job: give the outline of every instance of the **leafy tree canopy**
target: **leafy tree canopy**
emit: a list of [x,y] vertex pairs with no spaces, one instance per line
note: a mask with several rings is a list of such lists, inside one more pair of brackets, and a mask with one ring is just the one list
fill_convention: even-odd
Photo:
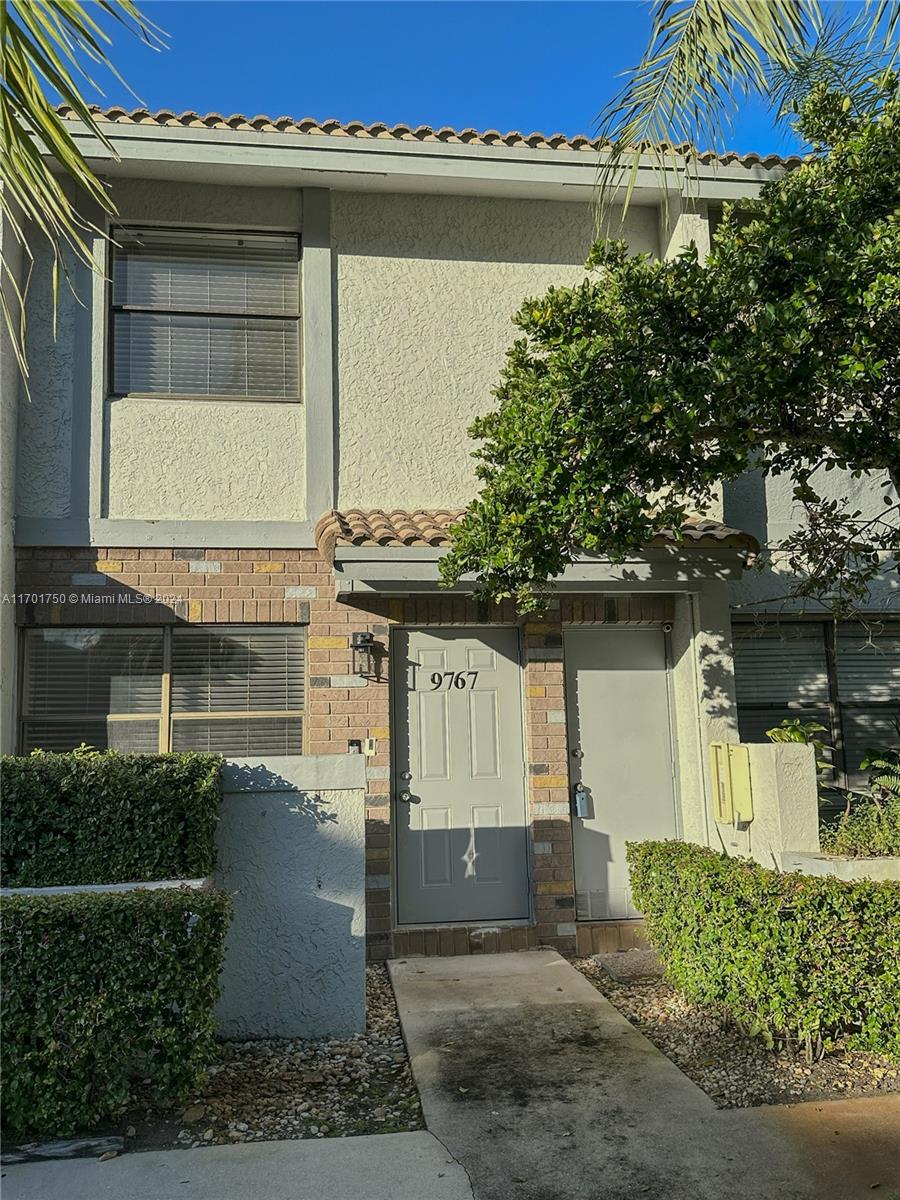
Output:
[[[797,578],[793,593],[817,597],[838,611],[854,607],[890,554],[900,558],[900,123],[900,95],[892,78],[877,109],[861,116],[847,98],[819,84],[801,107],[800,124],[814,151],[803,165],[764,187],[760,196],[727,208],[706,262],[691,247],[669,262],[629,255],[623,243],[604,241],[593,247],[585,281],[526,301],[514,319],[522,334],[507,353],[494,411],[472,425],[482,492],[469,508],[442,569],[447,582],[474,571],[488,597],[515,596],[525,610],[539,604],[542,590],[582,549],[620,561],[666,530],[678,530],[688,514],[707,510],[721,484],[752,468],[789,476],[808,518],[801,530],[779,546],[783,562]],[[837,468],[883,480],[884,506],[875,517],[819,495],[821,473]]]

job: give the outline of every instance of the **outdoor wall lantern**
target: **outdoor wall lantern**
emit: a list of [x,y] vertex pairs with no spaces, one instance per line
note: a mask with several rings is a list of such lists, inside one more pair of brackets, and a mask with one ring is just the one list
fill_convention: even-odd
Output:
[[374,635],[371,631],[356,631],[351,634],[352,667],[353,673],[362,676],[368,676],[372,674],[375,666],[376,646]]

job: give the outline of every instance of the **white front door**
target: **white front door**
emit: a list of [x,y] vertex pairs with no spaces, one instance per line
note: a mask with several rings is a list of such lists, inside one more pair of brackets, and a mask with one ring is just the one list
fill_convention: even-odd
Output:
[[566,631],[564,638],[568,727],[573,789],[581,785],[586,815],[573,817],[577,918],[582,919],[623,919],[640,915],[632,905],[629,874],[625,857],[626,841],[672,839],[678,837],[665,635],[660,628],[587,628]]
[[398,919],[401,924],[465,922],[528,918],[529,912],[523,735],[518,633],[513,629],[433,629],[396,631],[392,638],[394,773],[394,809]]

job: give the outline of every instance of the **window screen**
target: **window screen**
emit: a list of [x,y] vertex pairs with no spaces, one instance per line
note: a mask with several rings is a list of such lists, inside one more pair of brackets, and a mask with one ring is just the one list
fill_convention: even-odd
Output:
[[900,630],[871,632],[850,624],[835,627],[818,622],[790,624],[786,622],[766,627],[748,623],[734,626],[735,673],[740,734],[742,741],[766,742],[765,731],[787,718],[821,722],[827,732],[822,738],[835,747],[836,780],[850,787],[864,785],[867,776],[858,767],[868,748],[900,745],[900,739],[895,722],[900,719]]
[[232,755],[301,754],[305,692],[305,627],[295,626],[188,627],[158,629],[32,629],[25,631],[25,662],[22,715],[22,748],[64,751],[85,743],[99,749],[142,752],[200,750]]
[[216,396],[291,400],[299,398],[299,242],[296,236],[209,233],[145,230],[116,230],[112,275],[112,390],[117,394]]

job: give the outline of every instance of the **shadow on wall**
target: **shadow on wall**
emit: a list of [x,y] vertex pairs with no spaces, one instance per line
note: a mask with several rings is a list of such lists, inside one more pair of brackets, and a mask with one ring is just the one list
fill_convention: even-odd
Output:
[[355,789],[328,791],[305,790],[263,764],[230,768],[218,833],[218,882],[234,896],[234,919],[227,938],[219,1015],[221,1034],[237,1038],[346,1036],[365,1029],[364,874],[365,870],[363,793]]

